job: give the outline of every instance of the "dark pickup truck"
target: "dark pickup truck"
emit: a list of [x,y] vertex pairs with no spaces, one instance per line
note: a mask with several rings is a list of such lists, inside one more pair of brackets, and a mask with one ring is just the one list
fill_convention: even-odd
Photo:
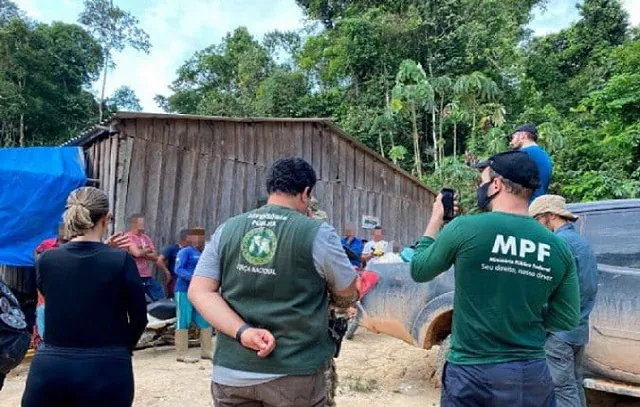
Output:
[[[587,347],[585,364],[588,372],[584,383],[585,387],[608,392],[640,397],[640,200],[614,200],[589,203],[572,204],[569,209],[580,217],[576,225],[581,234],[590,242],[598,258],[600,275],[596,305],[590,317],[590,342]],[[453,308],[454,274],[452,268],[427,284],[418,284],[411,280],[408,263],[400,264],[384,264],[372,266],[371,270],[380,273],[380,280],[377,285],[362,301],[363,315],[361,325],[372,331],[394,336],[416,346],[428,349],[435,345],[445,344],[441,348],[446,349],[447,339],[450,333]]]

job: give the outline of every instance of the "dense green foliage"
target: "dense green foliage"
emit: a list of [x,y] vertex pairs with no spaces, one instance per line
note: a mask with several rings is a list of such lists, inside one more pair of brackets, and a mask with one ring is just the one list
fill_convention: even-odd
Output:
[[50,25],[30,23],[16,17],[0,27],[0,145],[26,145],[55,143],[76,134],[91,122],[97,108],[92,94],[85,90],[97,77],[102,60],[102,50],[86,31],[76,25],[57,23]]
[[[437,189],[446,184],[459,190],[465,207],[473,205],[477,174],[465,162],[508,149],[507,136],[518,124],[529,122],[538,125],[542,145],[550,152],[555,163],[552,191],[566,196],[573,201],[640,196],[640,30],[629,26],[628,17],[618,0],[583,0],[580,6],[580,20],[559,32],[535,38],[527,28],[534,6],[544,6],[544,0],[295,0],[309,18],[305,28],[297,32],[271,32],[259,41],[243,26],[229,33],[219,42],[197,52],[180,67],[167,95],[157,95],[156,102],[168,112],[231,116],[331,117],[347,132]],[[148,52],[148,39],[133,16],[111,5],[110,0],[87,0],[80,20],[88,29],[63,24],[41,25],[27,20],[10,0],[0,0],[0,98],[1,140],[6,145],[54,142],[96,119],[102,108],[139,110],[139,104],[131,89],[123,88],[100,104],[86,90],[104,68],[107,73],[113,53],[127,45]]]
[[[346,131],[421,178],[435,189],[448,184],[460,190],[465,206],[470,206],[474,198],[476,175],[464,162],[508,149],[507,136],[517,124],[532,122],[538,125],[542,143],[555,161],[553,192],[562,193],[572,200],[588,200],[639,196],[640,192],[639,83],[640,44],[618,0],[585,0],[580,7],[581,19],[563,31],[537,38],[526,29],[533,6],[545,4],[536,0],[434,0],[429,2],[413,0],[297,0],[311,21],[300,33],[270,33],[261,44],[242,27],[227,35],[222,42],[197,53],[179,71],[170,96],[158,98],[167,111],[216,115],[330,116]],[[290,59],[282,62],[277,51],[283,49]]]
[[49,25],[31,21],[9,0],[0,0],[0,146],[19,146],[57,144],[77,135],[84,129],[98,121],[105,103],[108,111],[141,109],[136,96],[130,88],[121,88],[111,97],[103,103],[97,102],[90,90],[92,83],[98,79],[101,69],[109,65],[108,58],[111,52],[121,50],[127,42],[121,38],[133,35],[144,36],[135,30],[135,20],[119,9],[107,8],[103,20],[129,18],[127,25],[117,24],[111,28],[123,30],[113,42],[108,41],[108,32],[99,31],[100,10],[94,7],[105,1],[86,1],[87,9],[83,14],[86,23],[93,28],[89,32],[79,25],[56,22]]

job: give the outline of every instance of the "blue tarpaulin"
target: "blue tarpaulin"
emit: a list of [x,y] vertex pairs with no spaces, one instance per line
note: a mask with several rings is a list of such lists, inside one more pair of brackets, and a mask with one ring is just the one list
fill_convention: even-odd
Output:
[[33,252],[40,242],[56,236],[68,195],[73,190],[86,184],[86,176],[82,149],[78,147],[38,147],[34,148],[0,148],[0,264],[12,266],[33,266]]

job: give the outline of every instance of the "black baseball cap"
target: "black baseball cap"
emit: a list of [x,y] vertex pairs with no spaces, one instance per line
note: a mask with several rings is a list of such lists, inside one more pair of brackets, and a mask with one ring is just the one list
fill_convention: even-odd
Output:
[[525,152],[515,150],[497,154],[484,161],[478,163],[473,167],[482,170],[489,167],[502,177],[518,184],[526,188],[533,190],[537,189],[540,185],[538,168],[534,160]]
[[509,134],[508,138],[510,141],[514,134],[520,132],[524,132],[528,133],[532,136],[534,140],[538,140],[538,133],[537,128],[535,125],[531,124],[523,124],[515,129],[512,133]]

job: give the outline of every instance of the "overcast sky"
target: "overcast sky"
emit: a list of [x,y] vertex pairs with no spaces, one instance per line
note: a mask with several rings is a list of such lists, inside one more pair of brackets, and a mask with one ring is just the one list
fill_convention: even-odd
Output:
[[[228,32],[239,26],[246,26],[253,35],[259,38],[271,30],[293,30],[303,26],[303,13],[293,0],[117,0],[113,2],[132,13],[141,21],[141,27],[149,34],[153,49],[149,55],[131,50],[115,55],[116,69],[110,73],[107,84],[107,96],[122,85],[129,85],[137,94],[145,111],[160,111],[153,100],[156,94],[169,95],[168,85],[174,80],[177,68],[196,51],[219,41]],[[82,0],[12,0],[31,17],[42,22],[60,21],[74,23],[82,9]],[[578,18],[574,0],[550,0],[546,11],[536,10],[532,27],[537,34],[555,32],[567,26]],[[634,25],[640,24],[640,0],[623,0]]]

